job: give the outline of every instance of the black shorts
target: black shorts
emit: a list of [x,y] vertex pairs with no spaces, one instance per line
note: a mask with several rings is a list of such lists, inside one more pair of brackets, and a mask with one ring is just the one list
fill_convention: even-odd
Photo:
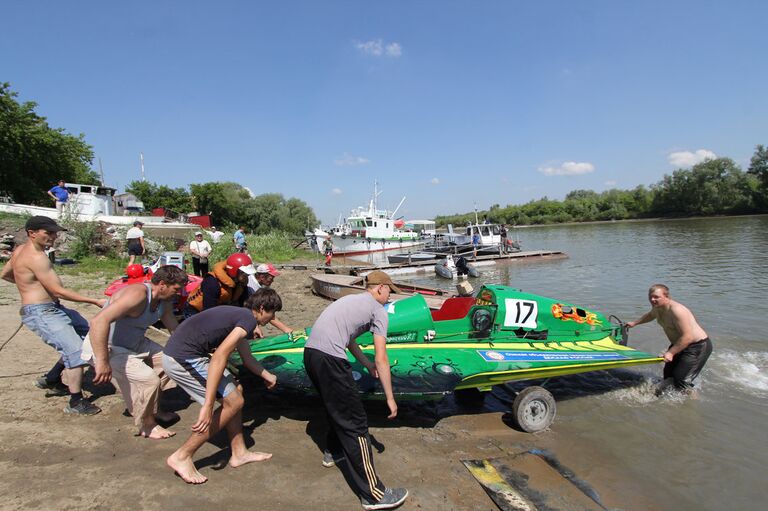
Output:
[[699,374],[712,352],[713,348],[711,340],[707,337],[690,345],[674,357],[672,361],[665,364],[663,373],[664,379],[673,378],[675,387],[682,390],[694,388],[693,381]]
[[128,254],[136,256],[142,255],[143,251],[141,244],[138,240],[130,240],[128,243]]

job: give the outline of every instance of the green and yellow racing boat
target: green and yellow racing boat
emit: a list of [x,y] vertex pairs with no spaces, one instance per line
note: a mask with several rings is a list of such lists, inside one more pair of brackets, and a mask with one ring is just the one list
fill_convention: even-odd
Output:
[[[492,386],[513,381],[538,379],[661,362],[659,357],[628,347],[626,327],[618,320],[610,321],[601,313],[501,285],[484,285],[475,296],[449,298],[439,310],[430,310],[422,296],[417,295],[386,305],[389,316],[387,349],[391,367],[393,388],[396,398],[421,399],[438,398],[448,393],[465,389],[490,390]],[[303,365],[303,350],[310,328],[251,342],[251,352],[269,370],[277,375],[279,387],[301,391],[313,391]],[[554,417],[554,398],[540,387],[528,387],[517,396],[513,412],[524,430],[537,430],[542,423],[546,428]],[[354,376],[364,398],[383,398],[382,386],[349,354]],[[372,335],[367,333],[356,339],[362,350],[372,359],[374,350]],[[242,364],[236,353],[230,361],[236,369]],[[526,413],[533,427],[525,428]]]

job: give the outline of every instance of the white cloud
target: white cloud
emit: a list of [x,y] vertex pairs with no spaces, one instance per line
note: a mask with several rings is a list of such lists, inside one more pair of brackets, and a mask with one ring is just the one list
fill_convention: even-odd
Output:
[[256,197],[255,195],[250,188],[246,187],[243,187],[249,194],[251,198],[255,198]]
[[693,152],[687,151],[677,151],[669,153],[667,157],[670,165],[680,168],[690,167],[709,159],[716,159],[717,155],[712,151],[705,149],[700,149]]
[[617,185],[617,181],[615,180],[608,180],[604,182],[604,185],[611,187],[613,187]]
[[402,46],[398,43],[391,43],[386,45],[385,50],[387,56],[394,57],[400,57],[402,53]]
[[358,156],[354,156],[346,152],[339,158],[333,161],[338,166],[354,166],[363,165],[371,162],[366,158]]
[[402,55],[402,46],[396,42],[386,43],[381,39],[377,39],[364,42],[355,41],[354,44],[355,48],[364,54],[376,57],[386,56],[388,57],[397,58]]
[[430,180],[431,184],[436,185],[440,183],[440,182],[439,178],[435,177]]
[[331,191],[332,194],[336,195],[340,195],[342,194],[342,190],[338,188],[333,188]]
[[588,162],[579,162],[567,161],[558,166],[549,166],[541,167],[537,170],[542,173],[549,176],[554,175],[568,176],[575,175],[581,175],[590,173],[595,170],[594,165]]

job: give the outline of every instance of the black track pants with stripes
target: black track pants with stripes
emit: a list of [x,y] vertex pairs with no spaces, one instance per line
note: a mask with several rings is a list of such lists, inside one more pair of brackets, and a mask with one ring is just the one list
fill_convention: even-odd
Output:
[[385,487],[375,472],[366,414],[353,377],[350,363],[346,360],[335,357],[311,348],[304,348],[304,363],[307,373],[322,399],[330,425],[327,448],[332,452],[344,451],[353,481],[360,495],[370,502],[378,502],[384,494]]

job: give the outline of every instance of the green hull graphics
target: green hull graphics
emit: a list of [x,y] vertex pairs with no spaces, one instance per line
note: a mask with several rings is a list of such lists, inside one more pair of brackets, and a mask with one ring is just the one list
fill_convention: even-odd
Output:
[[[658,357],[627,347],[620,325],[611,323],[601,314],[504,286],[489,286],[482,287],[476,297],[448,299],[440,310],[430,311],[422,297],[417,295],[386,306],[389,314],[387,350],[392,372],[393,389],[396,396],[418,398],[439,397],[454,390],[473,388],[488,390],[494,385],[517,380],[527,380],[661,362]],[[312,388],[303,366],[303,350],[310,328],[274,337],[251,341],[251,352],[269,370],[277,375],[279,387],[311,392]],[[353,374],[363,397],[383,398],[382,386],[349,354]],[[374,353],[372,335],[367,333],[356,339],[364,353],[372,359]],[[236,353],[231,361],[236,370],[242,363]]]

